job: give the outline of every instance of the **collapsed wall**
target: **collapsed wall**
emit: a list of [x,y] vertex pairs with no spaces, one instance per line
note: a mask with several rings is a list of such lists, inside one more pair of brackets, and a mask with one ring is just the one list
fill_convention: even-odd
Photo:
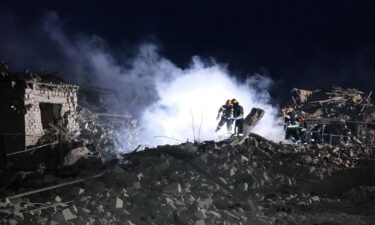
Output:
[[[38,140],[45,134],[45,130],[51,129],[50,125],[58,125],[64,128],[67,132],[72,133],[80,129],[76,120],[77,94],[78,86],[67,83],[54,77],[50,74],[43,74],[33,73],[26,71],[22,73],[14,73],[10,71],[4,63],[0,66],[1,70],[0,82],[1,86],[0,92],[1,96],[1,123],[5,125],[0,128],[0,133],[10,136],[24,136],[23,142],[25,147],[38,144]],[[16,149],[9,145],[10,152],[18,150],[22,150],[22,148]],[[13,123],[18,125],[13,127]],[[7,144],[11,145],[11,141]],[[14,119],[8,120],[10,118]]]
[[55,84],[44,83],[35,81],[28,81],[25,91],[25,95],[24,102],[26,110],[25,117],[25,124],[26,146],[38,144],[39,138],[45,134],[44,130],[50,128],[50,123],[57,124],[60,122],[61,126],[71,133],[80,129],[76,120],[77,94],[78,86],[71,85]]
[[45,168],[47,164],[55,168],[60,167],[61,158],[64,154],[62,147],[62,135],[74,135],[80,129],[77,119],[77,96],[78,86],[70,84],[58,78],[58,74],[51,74],[44,72],[31,72],[27,70],[20,72],[11,72],[6,63],[0,62],[0,165],[1,169],[8,171],[9,169],[18,170],[23,170],[38,169],[38,167]]
[[[0,158],[1,168],[5,170],[30,170],[37,166],[48,167],[45,169],[53,169],[64,166],[63,159],[74,146],[87,146],[93,154],[99,154],[103,160],[109,160],[115,158],[118,153],[132,150],[139,145],[137,123],[135,119],[128,115],[114,114],[106,111],[92,112],[86,108],[78,105],[77,93],[79,87],[69,83],[59,78],[59,74],[51,74],[43,72],[31,72],[27,70],[18,73],[10,71],[6,63],[0,62],[0,125]],[[95,90],[89,93],[96,94]]]

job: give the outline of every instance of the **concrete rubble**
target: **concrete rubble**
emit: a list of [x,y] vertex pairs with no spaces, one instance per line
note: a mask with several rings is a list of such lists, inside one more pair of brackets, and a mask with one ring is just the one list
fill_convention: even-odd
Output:
[[[106,172],[103,176],[69,186],[15,199],[5,199],[0,205],[1,224],[220,224],[375,224],[375,161],[359,154],[350,156],[344,151],[337,151],[335,147],[327,144],[304,146],[279,144],[271,142],[252,133],[243,144],[233,147],[208,141],[198,144],[189,143],[173,146],[163,146],[125,155],[122,159],[107,166]],[[31,179],[25,181],[24,186],[32,187],[36,181]],[[191,146],[196,150],[191,152]]]
[[[304,115],[312,133],[315,127],[324,127],[323,138],[303,144],[274,143],[258,135],[249,133],[265,112],[255,107],[245,119],[244,136],[234,136],[219,142],[184,143],[172,146],[168,145],[139,150],[137,121],[129,116],[104,113],[94,113],[86,108],[74,105],[69,115],[75,118],[74,128],[69,132],[57,123],[43,130],[46,143],[51,142],[48,130],[59,134],[60,150],[69,147],[61,160],[63,167],[55,170],[41,165],[37,171],[0,171],[0,225],[5,224],[117,224],[138,225],[151,224],[212,225],[216,224],[237,225],[290,225],[348,225],[375,224],[375,162],[373,156],[373,130],[374,107],[368,95],[353,89],[334,88],[331,92],[294,90],[292,108]],[[0,77],[11,85],[6,64],[0,62]],[[342,133],[343,123],[352,133]],[[34,79],[41,79],[37,74],[28,74]],[[332,132],[339,137],[339,141],[332,139]],[[342,142],[346,137],[350,137],[350,141]],[[26,128],[23,121],[20,128]]]
[[129,152],[134,150],[142,142],[139,138],[139,129],[137,125],[137,120],[129,116],[121,116],[121,122],[113,121],[110,114],[109,114],[104,117],[92,112],[86,108],[80,107],[77,113],[77,121],[81,128],[78,132],[68,138],[82,144],[90,149],[92,153],[99,153],[102,159],[109,159],[116,158],[119,152]]
[[360,91],[356,89],[345,89],[338,87],[334,87],[329,91],[324,91],[320,90],[310,91],[299,89],[292,89],[292,100],[288,105],[293,108],[299,117],[303,117],[303,119],[309,132],[310,137],[309,141],[317,143],[328,143],[336,146],[341,149],[344,148],[349,149],[359,147],[362,151],[362,153],[370,156],[374,154],[375,144],[375,106],[372,101],[372,92],[366,93]]
[[[0,61],[0,115],[0,151],[0,168],[7,170],[33,170],[38,164],[46,170],[75,164],[81,158],[100,158],[106,160],[115,158],[118,152],[128,152],[134,150],[140,143],[137,124],[137,120],[128,115],[114,114],[103,112],[93,112],[78,104],[78,86],[69,83],[60,78],[62,72],[48,73],[44,71],[32,72],[27,69],[22,72],[12,72],[5,62]],[[33,154],[26,155],[29,150]]]

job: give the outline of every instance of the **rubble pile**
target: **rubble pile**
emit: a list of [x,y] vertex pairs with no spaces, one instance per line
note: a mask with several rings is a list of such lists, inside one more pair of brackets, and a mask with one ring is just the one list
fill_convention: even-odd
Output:
[[305,113],[308,117],[321,118],[331,118],[349,120],[355,120],[360,121],[364,119],[366,113],[363,113],[374,105],[371,102],[371,96],[372,92],[366,96],[364,92],[359,91],[355,89],[345,89],[338,87],[333,87],[331,91],[326,92],[318,90],[314,91],[310,91],[298,89],[293,89],[292,91],[293,107]]
[[[13,197],[9,192],[8,199],[0,203],[0,224],[192,224],[196,225],[215,224],[297,224],[315,225],[332,224],[375,224],[375,162],[353,152],[343,151],[327,144],[303,145],[288,145],[274,143],[252,133],[243,144],[232,147],[223,143],[209,141],[198,144],[186,143],[175,146],[163,146],[123,155],[122,159],[109,165],[104,175],[65,187],[22,197]],[[43,179],[50,185],[67,181],[51,177]],[[27,182],[31,186],[39,180],[32,179]]]
[[[211,225],[215,224],[240,225],[294,224],[319,225],[347,224],[366,225],[375,223],[375,163],[370,150],[374,149],[375,119],[375,108],[371,101],[371,95],[352,89],[335,88],[330,92],[300,90],[295,88],[290,113],[298,112],[298,127],[307,124],[303,129],[311,139],[297,144],[274,143],[249,132],[264,115],[264,110],[255,108],[244,120],[244,133],[219,142],[185,143],[173,146],[160,146],[139,151],[141,141],[138,134],[137,121],[130,116],[106,113],[94,113],[76,104],[77,96],[73,95],[74,109],[63,115],[71,119],[57,118],[57,122],[44,124],[42,138],[38,137],[38,144],[58,141],[58,170],[43,166],[34,171],[0,171],[0,224],[141,224],[154,224]],[[51,85],[46,75],[24,71],[27,79],[45,80],[45,85]],[[6,65],[0,63],[0,78],[7,81],[10,72]],[[69,126],[64,126],[64,121],[80,128],[68,130]],[[65,84],[55,81],[53,87],[57,88]],[[28,122],[19,127],[23,131]],[[12,89],[14,84],[7,82]]]
[[348,147],[348,145],[353,145],[360,146],[364,154],[371,155],[374,153],[375,141],[375,107],[371,100],[372,92],[366,94],[355,89],[345,89],[338,87],[333,87],[331,91],[326,92],[320,90],[312,91],[297,89],[292,89],[292,101],[289,105],[296,111],[299,116],[303,116],[307,129],[311,132],[312,140],[321,143],[327,143],[344,147]]
[[[123,152],[130,151],[139,145],[137,122],[133,117],[122,115],[115,115],[108,113],[94,113],[89,110],[81,106],[82,102],[78,106],[78,86],[69,83],[61,79],[62,72],[48,73],[45,71],[33,72],[27,69],[21,72],[12,72],[5,62],[0,61],[0,77],[1,95],[7,97],[0,100],[2,120],[3,125],[0,129],[0,134],[24,134],[24,140],[20,138],[15,143],[20,143],[19,146],[14,146],[12,139],[5,140],[7,151],[19,150],[31,146],[37,146],[46,145],[57,142],[74,142],[89,146],[93,152],[99,152],[104,159],[112,158],[118,152]],[[23,140],[26,146],[21,146]]]
[[121,122],[117,123],[112,121],[107,118],[103,118],[95,114],[84,108],[81,108],[78,113],[79,114],[78,119],[81,128],[78,136],[75,140],[82,142],[87,146],[91,146],[92,150],[98,151],[102,154],[104,158],[113,158],[110,156],[115,156],[119,152],[128,152],[132,150],[137,147],[140,143],[139,136],[139,129],[137,126],[137,120],[131,117],[127,118],[121,118]]
[[131,117],[123,118],[117,123],[110,119],[101,117],[85,108],[79,108],[78,113],[77,120],[81,128],[74,138],[76,141],[81,143],[85,146],[89,147],[92,151],[100,153],[103,159],[111,159],[116,158],[119,152],[129,152],[135,149],[139,145],[141,141],[139,138],[139,129],[137,126],[137,120]]

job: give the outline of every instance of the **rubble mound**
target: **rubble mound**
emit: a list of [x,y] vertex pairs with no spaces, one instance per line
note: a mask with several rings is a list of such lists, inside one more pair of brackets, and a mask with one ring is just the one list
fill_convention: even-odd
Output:
[[334,87],[329,91],[325,91],[319,90],[311,91],[299,89],[292,89],[292,99],[294,108],[304,112],[308,117],[315,118],[331,118],[347,120],[354,120],[361,121],[367,119],[367,114],[372,111],[373,105],[371,102],[371,98],[372,92],[366,94],[356,89],[346,89],[339,87]]
[[[124,155],[119,160],[108,165],[106,171],[91,179],[82,179],[82,182],[30,195],[9,195],[5,202],[0,203],[0,224],[192,224],[196,225],[213,224],[253,224],[257,225],[276,224],[336,225],[340,224],[375,224],[375,160],[366,158],[355,150],[348,152],[327,144],[305,145],[288,145],[274,143],[252,133],[242,145],[232,146],[211,141],[200,143],[185,143],[174,146],[168,145]],[[63,179],[49,176],[42,181],[46,184],[53,185],[70,182],[68,178]],[[39,180],[33,179],[26,182],[31,188]]]
[[139,138],[139,129],[137,126],[137,120],[131,116],[118,118],[114,118],[101,116],[88,110],[87,108],[79,107],[77,115],[77,120],[81,129],[71,139],[84,145],[90,147],[90,150],[95,153],[100,153],[103,160],[109,160],[117,157],[119,152],[129,152],[139,146],[141,142]]
[[360,91],[356,89],[346,89],[338,87],[334,87],[329,91],[318,90],[312,91],[297,89],[292,89],[292,101],[288,105],[296,112],[298,116],[303,117],[303,121],[306,125],[305,128],[309,130],[312,141],[320,143],[327,143],[343,147],[353,147],[349,145],[360,145],[364,153],[370,156],[375,154],[375,106],[372,101],[372,92],[366,93]]

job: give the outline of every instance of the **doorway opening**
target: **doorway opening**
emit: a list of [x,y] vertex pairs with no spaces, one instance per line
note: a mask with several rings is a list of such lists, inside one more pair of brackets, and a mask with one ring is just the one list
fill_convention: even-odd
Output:
[[60,113],[61,115],[61,109],[62,105],[60,104],[44,103],[40,103],[40,107],[42,124],[43,129],[47,129],[51,126],[48,124],[57,124],[58,122],[61,118]]

